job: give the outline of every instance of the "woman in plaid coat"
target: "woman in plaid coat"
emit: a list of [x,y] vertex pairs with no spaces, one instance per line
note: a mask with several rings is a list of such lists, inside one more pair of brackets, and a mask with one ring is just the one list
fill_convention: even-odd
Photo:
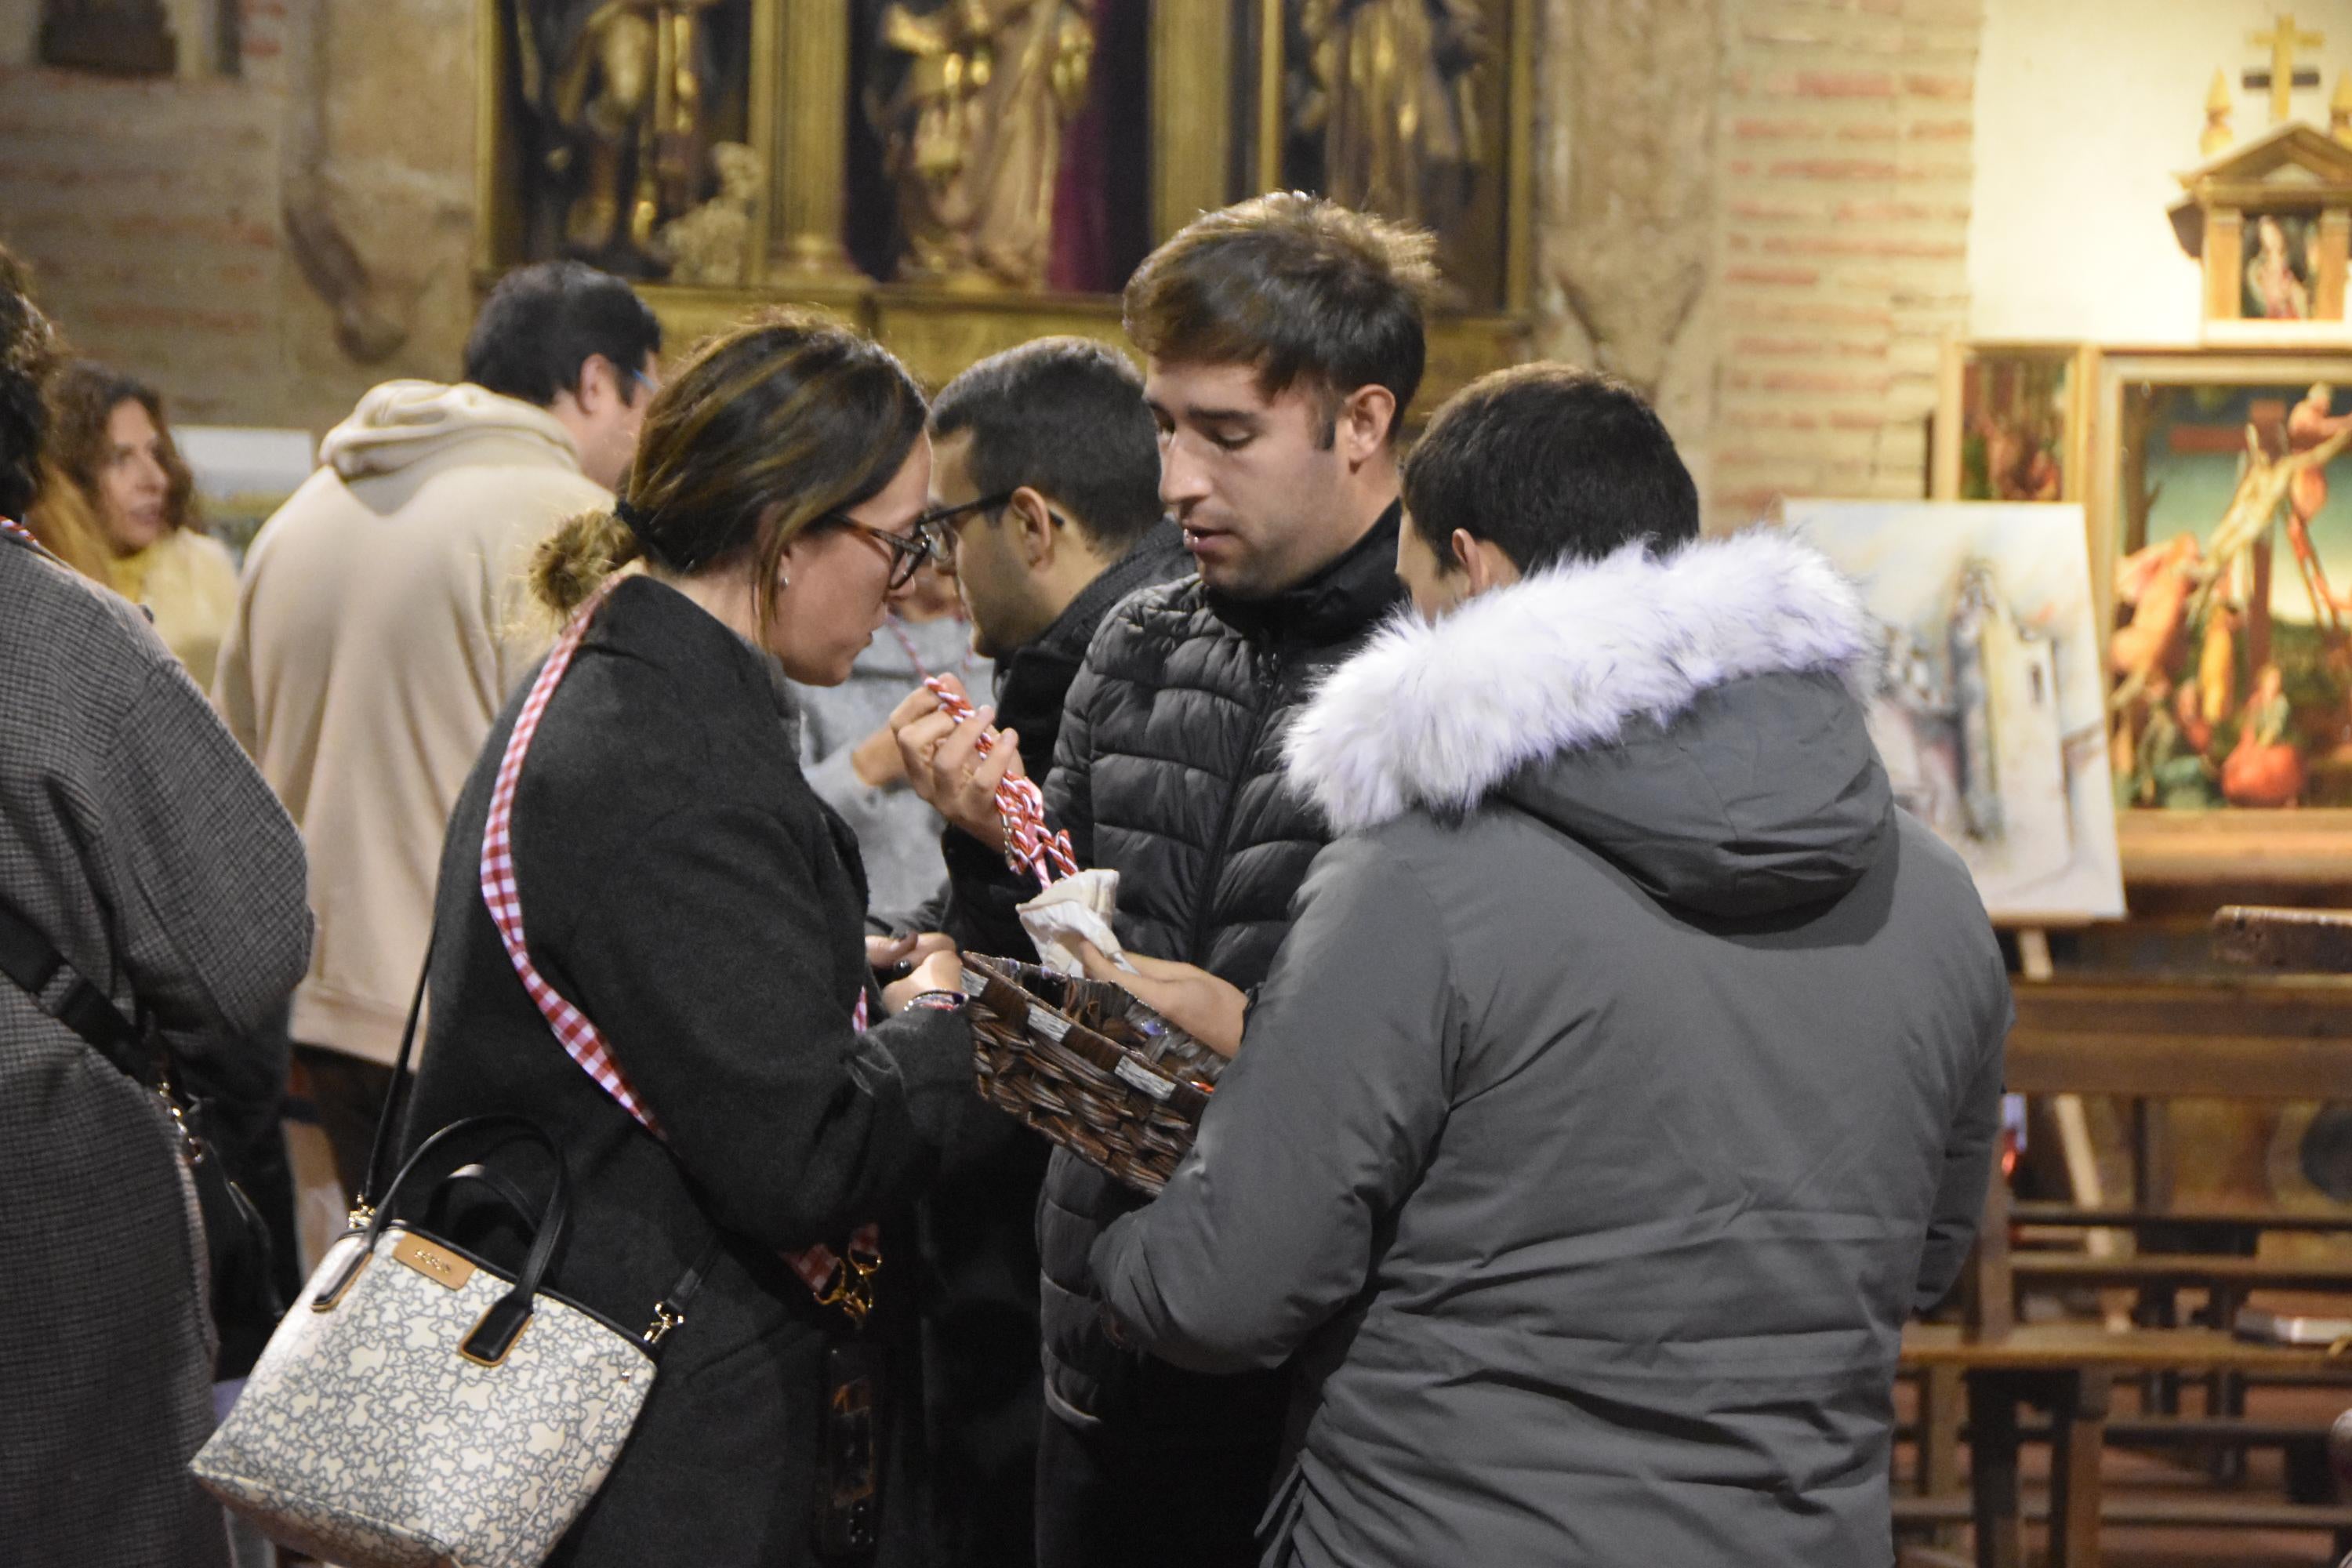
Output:
[[[257,1038],[303,973],[310,937],[302,849],[290,822],[179,664],[133,605],[76,574],[13,526],[32,501],[48,328],[25,298],[12,259],[0,251],[0,898],[124,1014],[145,1013],[173,1053],[220,1086],[272,1085],[287,1069]],[[223,1514],[189,1478],[185,1464],[212,1426],[205,1248],[188,1179],[163,1106],[52,1015],[70,981],[62,974],[37,996],[0,979],[0,1559],[88,1568],[207,1568],[226,1560]]]

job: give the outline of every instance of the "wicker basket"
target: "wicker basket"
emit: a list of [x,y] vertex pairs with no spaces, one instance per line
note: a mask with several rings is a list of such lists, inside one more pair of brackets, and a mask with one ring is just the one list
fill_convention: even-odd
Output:
[[1141,1192],[1157,1194],[1189,1148],[1223,1060],[1115,984],[1062,975],[1009,960],[967,955],[964,962],[975,1046],[975,1074],[982,1095],[1054,1142]]

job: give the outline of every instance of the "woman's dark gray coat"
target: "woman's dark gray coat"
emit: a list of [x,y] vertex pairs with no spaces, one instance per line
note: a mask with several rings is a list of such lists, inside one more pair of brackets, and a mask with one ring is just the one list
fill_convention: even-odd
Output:
[[1817,555],[1776,536],[1746,536],[1651,561],[1637,552],[1541,575],[1475,602],[1436,626],[1391,629],[1333,679],[1289,737],[1292,776],[1346,834],[1324,853],[1190,1157],[1154,1206],[1114,1227],[1092,1254],[1109,1307],[1160,1355],[1204,1371],[1276,1365],[1297,1350],[1307,1384],[1292,1423],[1298,1453],[1276,1501],[1270,1563],[1368,1568],[1439,1563],[1882,1568],[1889,1560],[1891,1383],[1904,1317],[1948,1286],[1972,1232],[1988,1178],[2010,993],[1991,931],[1959,858],[1898,810],[1847,684],[1878,642],[1853,592]]
[[[0,541],[0,894],[126,1014],[143,1006],[175,1055],[221,1090],[268,1097],[282,1083],[288,1062],[261,1035],[305,970],[311,930],[300,841],[281,807],[181,667],[135,607],[3,534]],[[0,1562],[100,1568],[191,1568],[226,1561],[223,1513],[188,1476],[185,1465],[212,1426],[204,1247],[172,1126],[154,1093],[131,1081],[9,981],[0,977]]]
[[969,1030],[960,1015],[917,1010],[856,1033],[852,1014],[870,979],[862,942],[866,896],[853,839],[805,784],[772,662],[672,588],[633,578],[606,603],[545,713],[521,778],[512,817],[517,881],[534,963],[549,982],[592,1020],[667,1135],[667,1146],[641,1129],[561,1047],[517,977],[482,900],[478,866],[491,784],[523,694],[503,714],[455,811],[442,863],[429,1033],[408,1142],[465,1115],[516,1111],[539,1122],[564,1147],[572,1184],[572,1220],[552,1284],[620,1322],[635,1326],[720,1226],[729,1249],[665,1351],[655,1390],[620,1462],[555,1561],[562,1563],[767,1568],[809,1562],[827,1349],[849,1334],[776,1255],[822,1243],[838,1247],[858,1222],[883,1222],[883,1311],[865,1332],[892,1373],[881,1564],[924,1561],[915,1376],[906,1207],[966,1119],[993,1115],[972,1090]]

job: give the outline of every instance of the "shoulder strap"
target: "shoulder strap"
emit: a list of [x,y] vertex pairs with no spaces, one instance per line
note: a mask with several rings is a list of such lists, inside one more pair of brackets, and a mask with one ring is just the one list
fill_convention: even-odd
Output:
[[[5,900],[0,899],[0,970],[47,1013],[89,1044],[126,1077],[146,1083],[156,1066],[135,1025],[118,1009],[105,993],[79,973],[40,929]],[[55,1002],[43,1001],[44,994],[61,975],[71,977],[65,990]]]
[[621,1069],[594,1025],[545,980],[530,960],[510,845],[512,808],[522,766],[545,710],[597,612],[617,584],[618,577],[609,579],[583,604],[546,658],[517,717],[500,763],[486,821],[480,862],[480,885],[485,902],[517,974],[565,1052],[647,1131],[660,1136],[658,1125]]
[[374,1195],[381,1192],[393,1143],[393,1132],[399,1121],[399,1109],[405,1097],[415,1038],[440,929],[436,896],[436,909],[407,1013],[391,1080],[380,1110],[364,1173],[362,1191],[354,1196],[354,1216],[372,1211]]

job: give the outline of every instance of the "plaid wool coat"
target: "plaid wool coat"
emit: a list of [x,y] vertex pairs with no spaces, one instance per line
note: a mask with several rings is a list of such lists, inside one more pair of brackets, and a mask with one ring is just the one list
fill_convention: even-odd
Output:
[[[282,809],[139,610],[14,539],[0,534],[0,893],[125,1012],[144,1008],[179,1057],[202,1065],[214,1083],[267,1083],[286,1063],[254,1059],[250,1037],[303,974],[311,931],[300,842]],[[187,1476],[186,1461],[210,1429],[211,1330],[205,1313],[205,1256],[192,1193],[158,1097],[126,1079],[15,985],[0,979],[0,1559],[88,1568],[168,1568],[225,1562],[223,1515]]]

